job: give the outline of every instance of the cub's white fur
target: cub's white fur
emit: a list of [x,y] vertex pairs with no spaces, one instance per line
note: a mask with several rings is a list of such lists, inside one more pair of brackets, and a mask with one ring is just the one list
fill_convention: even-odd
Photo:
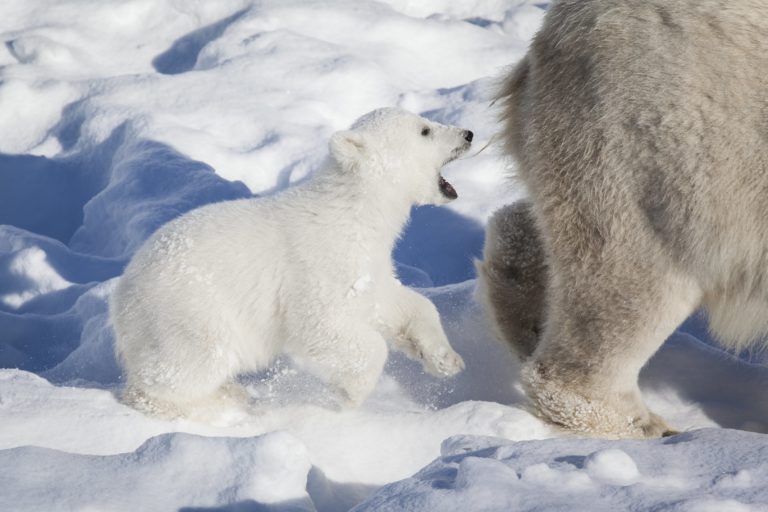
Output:
[[390,252],[414,204],[445,203],[456,195],[439,174],[440,167],[469,149],[472,132],[438,124],[398,109],[380,109],[361,117],[350,130],[334,134],[330,142],[331,156],[313,178],[274,196],[217,203],[198,208],[166,224],[147,240],[127,267],[111,300],[111,314],[116,336],[116,350],[125,374],[124,400],[141,409],[164,415],[179,415],[221,401],[242,399],[242,393],[232,381],[240,373],[264,368],[279,354],[286,352],[338,388],[348,403],[358,404],[369,394],[379,377],[388,354],[385,337],[437,376],[451,376],[464,368],[462,359],[450,346],[433,303],[398,282],[394,273]]
[[[676,326],[701,305],[709,312],[712,330],[726,346],[739,350],[763,336],[768,329],[768,2],[751,0],[560,0],[553,4],[528,53],[509,76],[500,94],[504,110],[506,148],[518,161],[519,176],[530,191],[530,206],[508,207],[492,219],[481,272],[482,290],[501,332],[526,360],[523,378],[529,397],[544,417],[567,428],[591,434],[622,436],[656,436],[670,428],[644,405],[636,381],[641,368]],[[546,290],[526,301],[524,296],[537,288]],[[531,255],[542,254],[540,263],[530,261]],[[540,325],[540,335],[530,327]]]

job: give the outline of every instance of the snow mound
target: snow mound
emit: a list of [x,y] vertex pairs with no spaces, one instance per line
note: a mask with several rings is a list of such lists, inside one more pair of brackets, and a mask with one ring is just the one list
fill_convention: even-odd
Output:
[[353,511],[463,511],[467,510],[564,511],[668,510],[683,511],[768,511],[768,489],[764,484],[768,479],[768,448],[762,435],[730,430],[706,429],[651,441],[615,441],[575,439],[511,442],[504,440],[463,436],[447,439],[443,444],[441,457],[410,478],[384,487]]
[[23,447],[0,452],[0,481],[5,489],[14,491],[0,493],[0,507],[4,510],[33,510],[41,503],[56,504],[60,509],[77,510],[143,511],[194,510],[215,505],[236,505],[244,509],[266,504],[276,508],[298,510],[316,510],[305,490],[311,464],[306,448],[291,436],[280,431],[257,437],[243,439],[203,437],[186,434],[165,434],[149,439],[133,452],[103,457],[71,454],[37,447]]
[[585,466],[589,474],[593,479],[607,483],[616,486],[630,485],[636,482],[639,477],[638,469],[633,459],[624,452],[616,448],[610,448],[595,452],[588,456],[586,461]]

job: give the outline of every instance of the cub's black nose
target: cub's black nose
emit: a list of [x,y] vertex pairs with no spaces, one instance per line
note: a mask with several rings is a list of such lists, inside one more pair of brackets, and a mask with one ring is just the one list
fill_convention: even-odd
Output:
[[473,139],[473,132],[469,130],[466,130],[464,133],[464,138],[467,142],[471,142]]

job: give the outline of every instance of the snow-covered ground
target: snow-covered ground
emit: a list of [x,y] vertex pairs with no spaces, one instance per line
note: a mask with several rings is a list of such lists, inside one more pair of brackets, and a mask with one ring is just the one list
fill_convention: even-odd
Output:
[[394,254],[404,282],[419,289],[437,304],[453,346],[466,358],[467,370],[452,380],[433,379],[401,354],[393,354],[373,396],[360,409],[339,411],[323,385],[281,359],[270,371],[244,379],[257,404],[252,418],[207,424],[151,419],[118,403],[114,394],[121,384],[106,313],[106,300],[128,258],[156,227],[183,212],[209,202],[278,191],[306,177],[325,157],[329,135],[373,108],[396,104],[431,118],[474,130],[477,150],[498,130],[489,101],[495,78],[521,57],[549,2],[522,0],[357,0],[326,2],[307,0],[5,0],[0,6],[0,300],[0,511],[101,510],[346,510],[359,503],[359,510],[621,510],[768,511],[768,370],[760,353],[733,358],[708,343],[701,321],[693,319],[671,338],[642,374],[647,402],[686,434],[663,440],[619,442],[570,438],[528,414],[517,384],[517,363],[494,341],[475,301],[472,259],[481,253],[484,221],[492,210],[525,194],[504,172],[506,164],[494,148],[452,164],[445,173],[461,196],[448,207],[417,209]]

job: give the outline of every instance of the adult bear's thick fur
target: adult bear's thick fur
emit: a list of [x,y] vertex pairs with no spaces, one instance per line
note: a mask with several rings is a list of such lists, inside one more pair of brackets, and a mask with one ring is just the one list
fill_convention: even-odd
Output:
[[[505,336],[527,359],[523,371],[524,384],[534,405],[548,420],[583,433],[618,436],[657,436],[670,428],[644,405],[637,384],[639,370],[673,330],[700,305],[708,311],[712,330],[725,346],[740,351],[768,332],[768,3],[755,0],[562,0],[553,4],[527,55],[508,76],[501,92],[506,150],[517,159],[519,176],[530,191],[531,215],[511,215],[503,210],[492,220],[480,279],[502,334],[519,328],[519,289],[536,289],[537,283],[526,281],[513,290],[509,280],[531,278],[547,288],[544,297],[525,304],[524,316],[539,319],[543,329],[534,350],[528,337]],[[492,238],[510,232],[531,232],[530,242],[546,256],[538,271],[499,273],[498,268],[521,266],[515,255],[531,253],[525,242],[503,243]],[[535,222],[535,226],[511,228],[509,221]],[[539,314],[529,309],[538,304]]]

